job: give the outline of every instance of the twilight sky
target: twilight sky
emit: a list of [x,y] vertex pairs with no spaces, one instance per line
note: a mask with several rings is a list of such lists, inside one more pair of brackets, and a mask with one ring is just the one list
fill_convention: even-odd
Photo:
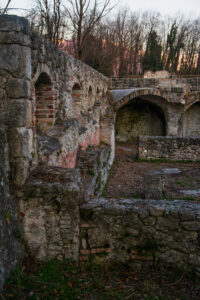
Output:
[[[133,11],[136,10],[146,10],[148,9],[155,10],[159,11],[162,15],[171,15],[171,16],[179,12],[183,14],[188,17],[194,18],[200,15],[200,0],[118,0],[120,2],[117,6],[116,10],[119,8],[126,7]],[[19,8],[23,8],[27,9],[32,7],[34,2],[34,0],[11,0],[11,4],[9,7]],[[4,7],[7,2],[7,0],[0,0],[0,7]],[[16,13],[16,10],[14,14],[21,14],[20,10]],[[112,0],[114,4],[117,0]],[[62,1],[67,3],[67,0]]]

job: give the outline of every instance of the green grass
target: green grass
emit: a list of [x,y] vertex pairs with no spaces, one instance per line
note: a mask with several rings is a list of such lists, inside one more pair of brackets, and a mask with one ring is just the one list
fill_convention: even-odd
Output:
[[[23,299],[34,300],[40,299],[49,300],[60,299],[79,300],[77,299],[86,300],[92,299],[97,300],[115,300],[134,299],[138,300],[175,299],[198,299],[199,288],[200,284],[199,279],[193,271],[187,275],[176,269],[171,269],[165,265],[152,268],[152,266],[144,265],[140,271],[129,265],[117,263],[118,264],[97,264],[90,262],[79,265],[72,263],[67,260],[60,261],[52,260],[42,264],[30,266],[30,260],[28,269],[23,266],[14,272],[7,281],[5,286],[5,290],[3,294],[0,293],[0,299],[14,299],[19,300]],[[158,245],[153,240],[149,240],[141,246],[141,251],[153,251],[157,249]]]
[[185,196],[180,199],[188,201],[190,201],[188,200],[192,201],[196,200],[194,197],[190,196]]
[[176,182],[175,183],[180,186],[183,187],[185,186],[185,183],[184,182],[180,180],[176,180]]

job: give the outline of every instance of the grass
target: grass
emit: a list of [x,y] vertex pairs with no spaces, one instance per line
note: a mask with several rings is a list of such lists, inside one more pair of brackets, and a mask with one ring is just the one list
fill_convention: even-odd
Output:
[[[42,264],[33,266],[28,269],[23,266],[14,272],[8,280],[7,280],[4,293],[0,295],[0,299],[28,299],[32,300],[43,299],[64,299],[75,300],[80,299],[85,300],[89,299],[100,300],[118,300],[133,299],[137,300],[176,299],[197,299],[200,291],[200,284],[199,279],[193,271],[187,275],[176,269],[171,269],[165,265],[154,268],[146,265],[139,271],[129,265],[117,263],[118,264],[104,264],[86,263],[79,265],[72,263],[67,260],[60,261],[52,260]],[[149,242],[142,247],[146,249],[154,249],[158,246],[148,241]]]
[[180,199],[188,201],[191,200],[189,201],[193,201],[198,200],[191,196],[185,196]]
[[[174,163],[172,164],[177,163],[194,163],[194,161],[190,160],[177,160],[161,159],[143,159],[139,158],[135,161],[140,162],[151,162],[156,164],[159,165],[162,163]],[[195,161],[195,163],[200,163],[199,159],[198,161]]]

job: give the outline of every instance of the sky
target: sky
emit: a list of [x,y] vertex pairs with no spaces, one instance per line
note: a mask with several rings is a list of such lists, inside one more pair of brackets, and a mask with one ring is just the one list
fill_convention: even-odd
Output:
[[[187,17],[194,18],[200,15],[200,0],[118,0],[118,6],[117,4],[116,10],[119,8],[126,7],[132,11],[139,10],[148,10],[146,9],[156,10],[159,12],[163,15],[169,15],[173,16],[174,15],[178,12],[185,15]],[[34,6],[34,0],[11,0],[11,4],[9,7],[21,8],[28,9]],[[0,7],[4,7],[6,5],[7,1],[8,0],[0,0]],[[22,14],[22,11],[17,11],[17,14]],[[114,4],[117,0],[112,0]],[[67,0],[62,1],[67,3]],[[16,15],[16,10],[15,13]]]

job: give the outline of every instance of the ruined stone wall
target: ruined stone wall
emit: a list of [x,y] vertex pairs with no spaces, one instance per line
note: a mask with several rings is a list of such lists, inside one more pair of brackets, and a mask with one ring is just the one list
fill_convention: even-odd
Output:
[[[24,241],[30,254],[41,260],[55,258],[69,258],[77,261],[79,250],[79,205],[85,200],[86,196],[103,190],[113,158],[111,154],[114,148],[114,140],[109,137],[106,141],[107,145],[101,146],[101,140],[104,144],[104,127],[101,122],[102,119],[104,125],[111,110],[107,98],[108,79],[91,68],[61,51],[48,41],[32,32],[26,19],[9,15],[2,15],[0,19],[0,127],[6,128],[0,137],[1,141],[1,157],[0,162],[3,172],[1,176],[1,204],[0,223],[1,227],[0,246],[0,281],[2,286],[4,279],[17,264],[22,256],[20,244],[14,236],[14,231],[18,232],[17,222],[20,217]],[[77,169],[78,162],[77,157],[83,157],[86,150],[89,161],[92,153],[97,152],[98,166],[94,165],[94,173],[90,174],[91,178],[91,194],[84,190],[82,169]]]
[[17,216],[18,211],[16,202],[12,195],[10,188],[9,177],[9,164],[8,149],[7,132],[5,126],[4,128],[0,127],[0,291],[3,287],[4,281],[8,276],[17,266],[23,257],[23,248],[21,239],[22,237]]
[[126,199],[122,200],[110,199],[99,199],[81,207],[81,220],[80,261],[86,261],[92,259],[98,262],[104,263],[111,260],[128,263],[135,268],[140,268],[142,264],[146,263],[155,264],[160,261],[166,264],[188,270],[195,270],[199,275],[200,271],[199,236],[200,231],[200,216],[199,214],[200,208],[199,204],[190,203],[176,200],[169,202],[163,200],[159,201],[153,200],[142,200]]
[[[105,115],[108,108],[107,93],[108,79],[93,69],[68,55],[43,38],[30,31],[27,20],[14,16],[1,16],[0,31],[0,70],[1,74],[0,85],[0,96],[1,100],[0,115],[0,124],[9,126],[9,141],[12,149],[10,155],[12,166],[13,177],[17,185],[23,185],[30,171],[39,163],[43,163],[53,166],[69,168],[74,168],[76,164],[77,153],[80,148],[84,150],[89,146],[98,146],[101,141],[100,119]],[[78,84],[80,91],[74,98],[74,91]]]
[[172,136],[163,137],[157,136],[158,137],[148,136],[138,136],[138,158],[143,159],[157,159],[180,160],[185,160],[198,161],[200,158],[200,137],[182,137],[176,136],[172,137]]

